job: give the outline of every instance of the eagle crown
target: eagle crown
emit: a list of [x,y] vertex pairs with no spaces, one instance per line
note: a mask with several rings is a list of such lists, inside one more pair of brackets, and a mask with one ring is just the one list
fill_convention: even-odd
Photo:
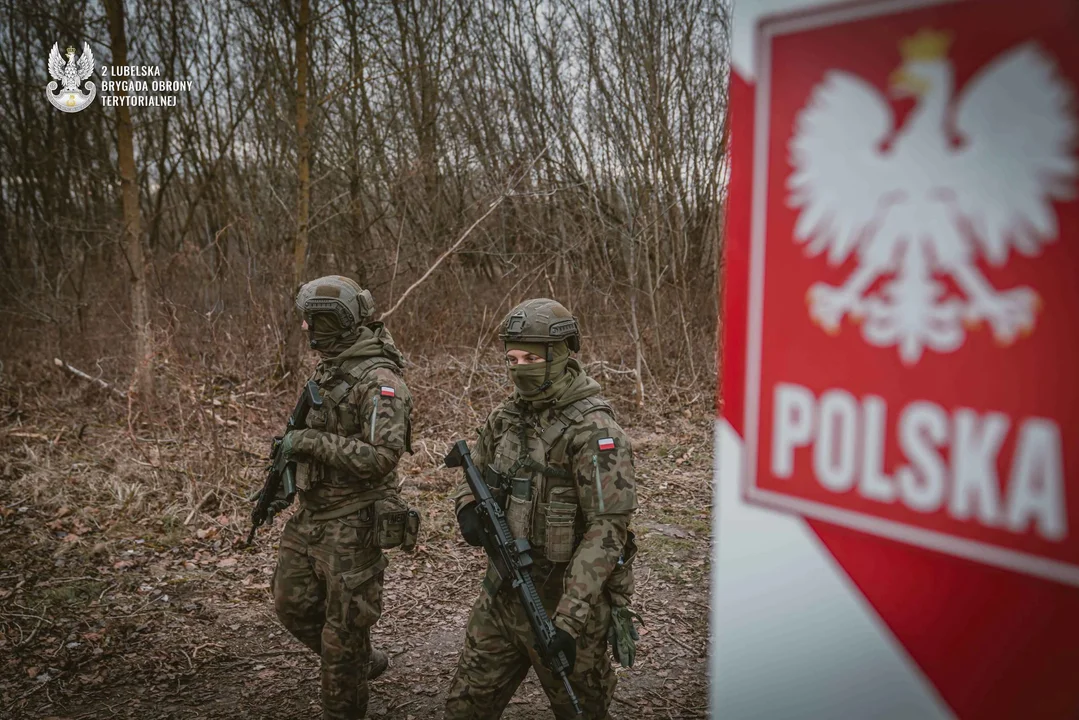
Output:
[[912,36],[904,39],[900,43],[900,52],[905,62],[930,61],[938,60],[946,56],[952,41],[951,35],[946,32],[940,32],[928,29],[924,29]]
[[69,59],[73,57],[75,55],[76,51],[74,47],[69,45],[66,49],[66,53]]

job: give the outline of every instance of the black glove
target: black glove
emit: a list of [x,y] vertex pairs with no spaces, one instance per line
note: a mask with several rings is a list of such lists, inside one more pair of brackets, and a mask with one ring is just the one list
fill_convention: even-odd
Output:
[[457,517],[461,533],[466,542],[471,546],[477,547],[482,545],[483,530],[481,522],[476,510],[475,502],[466,505],[457,513]]
[[567,674],[571,674],[574,668],[576,656],[576,639],[566,631],[556,626],[555,633],[550,645],[550,650],[552,655],[556,655],[560,651],[565,654],[568,664]]

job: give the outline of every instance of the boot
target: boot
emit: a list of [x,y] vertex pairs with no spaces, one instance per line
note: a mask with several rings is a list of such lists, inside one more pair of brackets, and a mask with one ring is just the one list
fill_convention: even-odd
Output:
[[386,653],[377,649],[372,649],[369,664],[368,679],[372,680],[380,676],[388,667],[389,663],[389,659]]

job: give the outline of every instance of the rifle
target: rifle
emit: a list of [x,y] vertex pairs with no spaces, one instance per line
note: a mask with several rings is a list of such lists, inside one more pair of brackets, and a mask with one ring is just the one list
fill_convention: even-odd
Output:
[[[281,451],[283,435],[273,438],[270,455],[270,464],[264,486],[256,498],[256,505],[251,514],[252,525],[245,544],[249,546],[259,527],[268,520],[272,523],[272,516],[292,503],[295,493],[295,462],[286,457]],[[295,429],[305,429],[307,416],[310,410],[321,408],[323,402],[316,384],[313,380],[309,380],[287,421],[285,433]],[[283,500],[274,500],[282,488],[285,496]]]
[[455,442],[445,459],[446,467],[464,467],[467,482],[476,501],[476,509],[483,525],[483,546],[501,577],[515,588],[536,640],[536,648],[546,664],[561,680],[577,714],[581,714],[579,703],[568,679],[569,665],[564,652],[552,653],[550,646],[555,634],[555,629],[542,604],[531,575],[532,558],[530,544],[526,538],[513,539],[502,508],[494,498],[472,459],[467,443],[462,440]]

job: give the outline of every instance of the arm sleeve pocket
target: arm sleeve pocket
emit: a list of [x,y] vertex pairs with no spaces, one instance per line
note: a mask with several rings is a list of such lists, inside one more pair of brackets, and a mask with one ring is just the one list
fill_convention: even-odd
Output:
[[546,506],[545,549],[545,555],[549,561],[558,563],[569,562],[572,557],[574,548],[574,523],[578,507],[575,504],[553,501]]

